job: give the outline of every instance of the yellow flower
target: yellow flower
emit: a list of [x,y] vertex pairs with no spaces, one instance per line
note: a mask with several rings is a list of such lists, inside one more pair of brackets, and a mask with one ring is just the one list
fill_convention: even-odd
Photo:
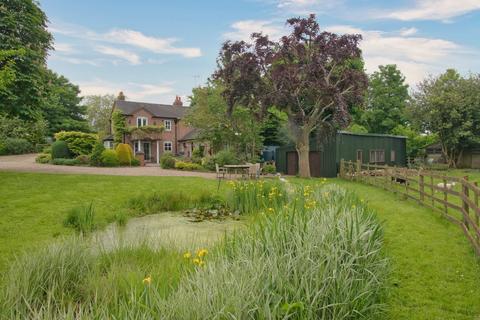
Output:
[[184,253],[183,257],[186,259],[189,259],[191,257],[191,253],[189,252],[185,252],[187,253]]
[[142,284],[150,285],[152,280],[150,275],[148,276],[145,278],[144,278],[142,282],[144,283]]
[[202,267],[206,264],[205,263],[204,261],[200,261],[199,264],[200,267]]
[[208,250],[206,249],[201,249],[197,251],[197,256],[201,258],[205,256],[208,252]]
[[269,213],[273,213],[274,211],[274,209],[270,207],[270,208],[267,209]]
[[201,261],[199,258],[196,258],[192,260],[193,263],[197,265],[199,265]]

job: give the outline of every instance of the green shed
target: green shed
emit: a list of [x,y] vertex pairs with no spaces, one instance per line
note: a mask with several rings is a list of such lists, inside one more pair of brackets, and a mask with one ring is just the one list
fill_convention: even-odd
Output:
[[[315,177],[335,177],[338,173],[341,159],[352,161],[360,160],[364,163],[379,164],[385,164],[393,166],[406,166],[406,137],[380,134],[360,134],[340,131],[321,145],[312,140],[310,147],[310,167],[311,175]],[[276,167],[278,172],[290,175],[296,175],[298,172],[298,155],[294,145],[279,147],[276,151]]]

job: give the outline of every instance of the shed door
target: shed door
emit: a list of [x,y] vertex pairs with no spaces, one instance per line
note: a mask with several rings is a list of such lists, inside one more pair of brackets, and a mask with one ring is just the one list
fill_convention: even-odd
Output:
[[310,152],[309,155],[310,172],[312,177],[320,177],[321,175],[321,157],[320,152],[316,151],[317,152]]
[[287,174],[290,175],[296,175],[298,171],[298,156],[296,151],[294,152],[287,152]]

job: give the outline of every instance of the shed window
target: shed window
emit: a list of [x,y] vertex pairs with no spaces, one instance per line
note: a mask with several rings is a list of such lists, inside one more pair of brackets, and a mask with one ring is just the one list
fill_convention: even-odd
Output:
[[357,149],[356,156],[356,160],[359,161],[363,161],[363,150],[359,149],[358,151]]
[[391,162],[395,162],[396,160],[396,154],[395,150],[391,150],[390,155],[390,160]]
[[384,150],[370,150],[370,163],[384,163],[385,161],[385,154]]

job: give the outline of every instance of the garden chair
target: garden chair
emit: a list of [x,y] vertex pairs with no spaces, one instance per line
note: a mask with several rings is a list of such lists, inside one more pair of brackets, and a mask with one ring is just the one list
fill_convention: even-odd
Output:
[[249,168],[249,177],[253,179],[258,179],[260,176],[260,163],[255,163],[257,164],[252,164]]
[[223,167],[220,167],[216,162],[215,166],[216,170],[217,179],[225,179],[226,173],[227,173],[227,169]]

